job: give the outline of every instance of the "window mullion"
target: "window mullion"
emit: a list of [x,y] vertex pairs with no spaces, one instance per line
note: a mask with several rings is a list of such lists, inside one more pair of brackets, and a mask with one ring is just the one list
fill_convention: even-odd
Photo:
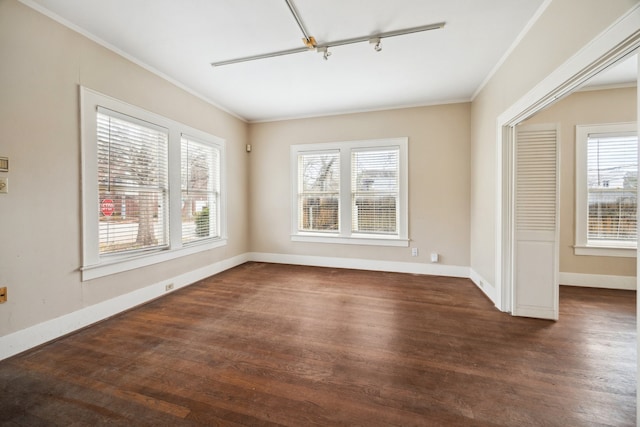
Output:
[[351,236],[352,232],[352,217],[351,213],[352,203],[351,174],[351,148],[342,148],[340,151],[340,178],[341,176],[340,185],[340,236],[345,237]]
[[181,145],[180,147],[181,132],[177,129],[171,129],[169,136],[169,231],[170,249],[177,249],[182,247],[181,232],[181,207],[182,205],[180,183],[181,185],[181,166],[180,162],[181,158],[180,153]]

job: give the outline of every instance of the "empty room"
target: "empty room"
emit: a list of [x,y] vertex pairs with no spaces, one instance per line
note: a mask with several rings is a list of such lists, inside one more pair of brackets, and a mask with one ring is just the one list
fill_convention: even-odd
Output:
[[286,425],[637,426],[637,300],[638,50],[640,46],[640,0],[345,0],[109,0],[0,0],[0,327],[0,425]]

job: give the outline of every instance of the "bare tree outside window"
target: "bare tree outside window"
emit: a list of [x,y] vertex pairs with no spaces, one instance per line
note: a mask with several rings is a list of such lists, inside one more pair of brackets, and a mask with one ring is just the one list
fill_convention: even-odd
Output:
[[113,211],[107,214],[101,211],[99,235],[100,253],[104,254],[166,245],[165,211],[167,192],[167,145],[168,137],[166,132],[105,114],[98,114],[98,158],[99,202],[107,200],[113,201]]
[[299,165],[300,181],[301,188],[299,192],[299,207],[301,211],[299,229],[306,231],[335,231],[339,229],[339,196],[340,182],[339,153],[334,151],[327,153],[319,153],[299,154]]

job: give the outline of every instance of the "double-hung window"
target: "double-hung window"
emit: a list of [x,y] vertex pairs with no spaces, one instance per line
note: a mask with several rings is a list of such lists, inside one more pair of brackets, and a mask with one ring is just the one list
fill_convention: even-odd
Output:
[[224,140],[82,87],[81,94],[83,213],[83,281],[164,261],[226,244],[224,204]]
[[291,146],[292,194],[292,240],[300,241],[397,246],[408,246],[407,201],[407,137],[390,139],[297,145]]
[[98,106],[97,113],[97,131],[98,203],[94,207],[99,210],[99,254],[103,255],[138,250],[146,250],[166,247],[168,243],[167,223],[168,189],[168,129],[124,115]]
[[638,166],[638,141],[635,122],[622,124],[582,125],[576,126],[576,237],[575,254],[580,255],[623,256],[635,257],[637,242],[637,188]]
[[214,146],[197,140],[191,137],[183,135],[181,139],[181,183],[182,205],[181,213],[182,223],[182,242],[186,243],[219,236],[218,220],[219,216],[220,196],[219,185],[220,179],[219,175],[220,171],[219,164],[220,150]]

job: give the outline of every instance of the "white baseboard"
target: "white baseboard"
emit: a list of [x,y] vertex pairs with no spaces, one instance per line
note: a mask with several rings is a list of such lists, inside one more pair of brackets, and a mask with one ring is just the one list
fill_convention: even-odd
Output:
[[492,284],[477,273],[474,269],[470,268],[470,278],[475,285],[493,302],[495,306],[499,308],[499,306],[497,303],[497,292],[495,288]]
[[2,360],[80,329],[157,298],[167,293],[165,286],[170,283],[174,283],[174,290],[187,286],[208,277],[249,261],[249,254],[242,254],[181,275],[170,278],[146,287],[91,306],[86,307],[68,314],[24,329],[5,336],[0,337],[0,360]]
[[635,276],[626,276],[604,275],[588,274],[564,272],[560,272],[559,277],[560,285],[571,286],[588,287],[612,289],[627,290],[637,290],[637,280]]
[[254,252],[249,255],[251,261],[284,264],[354,269],[418,274],[435,275],[453,277],[469,278],[469,267],[428,263],[430,264],[362,259],[334,257],[325,257],[287,254],[261,253]]

